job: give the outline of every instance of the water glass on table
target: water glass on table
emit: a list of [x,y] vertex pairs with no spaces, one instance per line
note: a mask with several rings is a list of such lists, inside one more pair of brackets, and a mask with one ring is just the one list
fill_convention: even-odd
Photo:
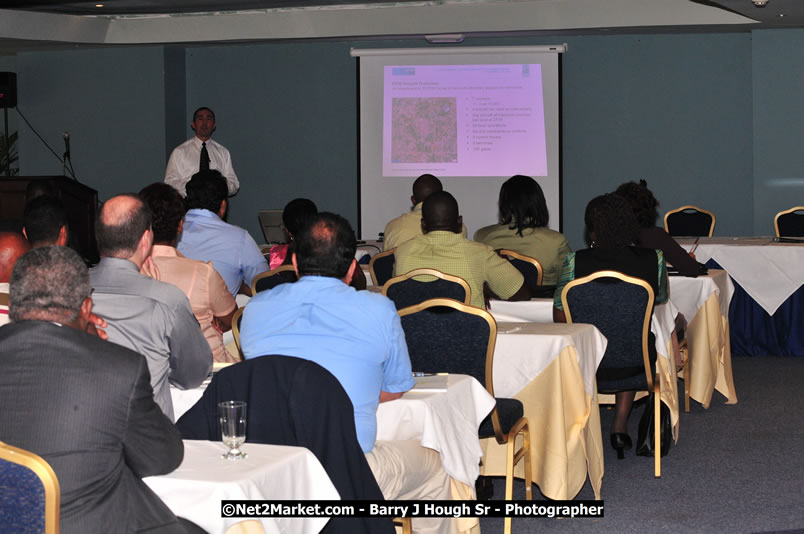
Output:
[[218,413],[223,442],[231,449],[221,457],[228,460],[245,458],[247,455],[238,448],[245,442],[246,432],[246,417],[247,403],[242,401],[225,401],[218,404]]

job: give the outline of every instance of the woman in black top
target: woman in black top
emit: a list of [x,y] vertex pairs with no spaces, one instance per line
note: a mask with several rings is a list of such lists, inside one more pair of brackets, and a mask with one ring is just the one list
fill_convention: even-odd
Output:
[[696,261],[694,257],[685,250],[662,228],[656,226],[658,215],[657,209],[659,204],[652,192],[648,189],[644,180],[640,180],[640,183],[631,182],[625,183],[617,188],[616,193],[626,199],[632,207],[640,227],[638,241],[640,247],[662,250],[667,261],[683,276],[695,277],[703,272],[703,265]]

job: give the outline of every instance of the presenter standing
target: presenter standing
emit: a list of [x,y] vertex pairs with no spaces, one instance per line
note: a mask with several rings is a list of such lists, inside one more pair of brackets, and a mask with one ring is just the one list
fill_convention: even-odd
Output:
[[222,145],[211,139],[212,135],[216,128],[215,115],[209,107],[200,107],[194,112],[191,127],[196,135],[175,148],[170,156],[165,173],[165,182],[178,190],[182,197],[186,196],[185,187],[193,175],[200,171],[207,170],[217,170],[226,178],[229,196],[235,195],[239,189],[239,182],[233,168],[229,151]]

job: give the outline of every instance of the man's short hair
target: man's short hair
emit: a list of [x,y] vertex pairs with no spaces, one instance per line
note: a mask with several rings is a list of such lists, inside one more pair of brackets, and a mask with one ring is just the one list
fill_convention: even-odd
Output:
[[195,173],[186,186],[186,201],[187,209],[205,209],[217,213],[220,208],[222,203],[228,196],[228,186],[226,180],[218,170],[208,170]]
[[140,191],[139,196],[151,211],[152,219],[152,227],[154,234],[154,242],[159,243],[173,243],[178,236],[178,226],[185,213],[185,207],[184,200],[175,188],[163,182],[157,182],[146,187]]
[[209,111],[212,116],[214,122],[215,118],[215,114],[214,112],[211,108],[204,106],[198,108],[194,111],[193,116],[192,122],[195,122],[197,116],[199,112],[204,111]]
[[342,279],[347,275],[350,266],[354,259],[357,246],[355,233],[347,220],[339,215],[327,212],[321,212],[314,216],[295,238],[295,249],[299,276],[312,275],[330,277]]
[[69,323],[77,319],[83,302],[91,293],[90,279],[88,269],[77,253],[68,247],[46,246],[33,249],[26,253],[17,260],[11,276],[9,296],[9,316],[12,321],[31,319],[48,320],[65,323]]
[[55,244],[59,236],[60,229],[68,224],[66,211],[62,202],[55,196],[47,194],[36,197],[25,206],[23,220],[26,235],[31,245],[44,244]]
[[[129,256],[135,253],[141,237],[145,231],[151,228],[152,221],[151,212],[141,199],[136,194],[126,194],[113,197],[105,202],[99,211],[96,223],[96,237],[100,256],[105,257]],[[110,214],[106,213],[106,206],[113,199],[119,197],[129,197],[136,200],[136,207],[121,216],[119,214],[114,222],[106,223],[103,219],[108,219]]]

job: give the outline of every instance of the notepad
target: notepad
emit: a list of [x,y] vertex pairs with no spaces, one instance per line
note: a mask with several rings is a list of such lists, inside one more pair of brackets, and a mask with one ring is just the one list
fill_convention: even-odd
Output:
[[440,374],[432,376],[427,376],[415,377],[416,384],[412,391],[417,392],[425,392],[434,391],[443,392],[447,390],[448,386],[448,380],[449,376],[445,374]]

